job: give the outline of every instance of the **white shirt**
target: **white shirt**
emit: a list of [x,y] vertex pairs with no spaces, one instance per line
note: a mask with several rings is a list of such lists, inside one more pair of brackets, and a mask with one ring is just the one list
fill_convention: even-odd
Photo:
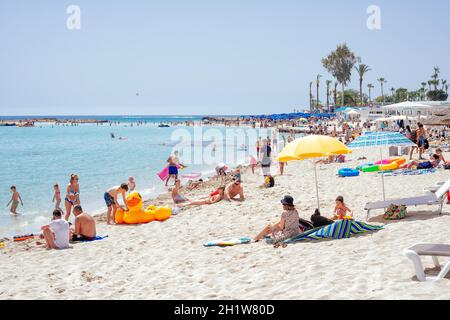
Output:
[[62,219],[58,219],[53,221],[52,221],[49,226],[54,233],[55,235],[55,242],[56,246],[60,249],[65,249],[69,247],[69,225],[67,221]]

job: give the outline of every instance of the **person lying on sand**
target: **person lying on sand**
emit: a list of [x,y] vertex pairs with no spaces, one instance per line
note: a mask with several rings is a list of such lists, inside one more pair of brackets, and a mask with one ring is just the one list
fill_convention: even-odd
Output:
[[186,203],[180,204],[179,207],[195,206],[208,205],[214,204],[220,202],[224,197],[224,193],[225,187],[221,187],[217,189],[217,194],[213,193],[206,199],[203,200],[193,201]]
[[285,196],[281,201],[284,211],[279,222],[275,224],[270,224],[265,227],[254,239],[255,242],[262,240],[265,236],[272,235],[275,241],[274,247],[278,248],[281,244],[283,248],[287,246],[283,241],[289,238],[294,237],[304,231],[300,228],[299,219],[299,215],[294,205],[294,199],[290,196]]
[[[241,201],[241,202],[245,200],[244,196],[244,192],[243,188],[241,184],[241,180],[237,178],[234,178],[232,182],[225,187],[224,195],[224,199],[228,201],[234,200],[237,201]],[[238,196],[239,194],[239,199],[234,199]]]
[[331,220],[335,221],[338,220],[344,220],[347,216],[347,212],[351,213],[350,214],[350,216],[352,216],[352,212],[347,206],[344,202],[344,198],[342,196],[338,196],[335,201],[336,203],[335,209],[334,210],[334,214],[331,218]]
[[96,227],[95,220],[88,214],[83,212],[81,205],[76,205],[73,211],[75,218],[75,227],[71,228],[71,232],[72,236],[71,237],[72,241],[93,241],[96,237]]
[[421,169],[429,169],[438,167],[440,163],[440,158],[437,154],[433,154],[430,158],[430,161],[412,161],[405,167],[408,169],[412,169],[416,168],[420,170]]
[[[41,229],[43,232],[45,243],[47,249],[65,249],[69,247],[69,223],[64,219],[62,219],[62,213],[60,209],[54,209],[53,214],[52,222],[48,225],[42,226]],[[39,241],[37,244],[40,245]]]
[[177,204],[178,204],[190,201],[179,193],[181,187],[181,183],[180,179],[177,179],[175,182],[175,186],[172,191],[171,195],[174,203]]

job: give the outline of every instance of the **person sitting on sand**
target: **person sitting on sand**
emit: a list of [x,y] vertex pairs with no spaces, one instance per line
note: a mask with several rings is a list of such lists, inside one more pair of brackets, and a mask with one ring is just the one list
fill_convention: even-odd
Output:
[[408,169],[413,169],[415,168],[419,170],[424,169],[429,169],[438,167],[440,163],[440,158],[437,154],[433,154],[430,158],[430,161],[412,161],[405,167]]
[[65,249],[69,247],[69,233],[70,235],[69,227],[69,223],[64,219],[62,219],[62,213],[60,209],[55,209],[53,212],[52,222],[48,225],[41,227],[46,245],[46,249]]
[[303,231],[300,227],[299,219],[299,215],[294,205],[294,199],[290,196],[285,196],[281,201],[284,211],[279,222],[275,224],[270,224],[265,227],[254,239],[255,243],[261,240],[266,236],[271,235],[275,240],[275,246],[276,248],[280,246],[280,242],[283,247],[286,247],[286,245],[283,241],[289,238],[295,237]]
[[339,220],[344,220],[347,216],[347,212],[351,213],[350,214],[350,216],[352,216],[352,212],[347,206],[344,202],[344,198],[342,196],[338,196],[336,199],[336,205],[334,209],[334,214],[331,219],[332,220],[334,221]]
[[172,191],[171,195],[174,203],[177,204],[188,202],[189,200],[183,196],[179,193],[181,187],[181,183],[180,179],[177,179],[175,182],[175,186]]
[[10,212],[14,214],[17,214],[17,211],[16,211],[19,204],[19,199],[21,204],[23,207],[23,202],[21,197],[15,186],[11,186],[10,189],[12,193],[12,195],[11,199],[6,206],[8,207],[11,204]]
[[437,148],[436,151],[436,155],[440,156],[439,157],[440,164],[441,163],[446,164],[450,163],[446,161],[443,155],[443,152],[441,148]]
[[[223,200],[225,187],[219,187],[217,191],[211,194],[207,199],[195,201],[193,201],[186,203],[180,204],[179,207],[194,206],[209,205],[217,203]],[[214,193],[218,192],[217,193],[217,194]]]
[[123,206],[120,206],[117,199],[119,194],[121,194],[125,208],[124,210],[127,211],[129,210],[126,204],[126,193],[128,190],[128,184],[123,182],[120,186],[116,186],[111,188],[106,192],[104,194],[104,199],[107,206],[107,225],[111,224],[111,214],[112,212],[112,216],[113,224],[115,221],[115,214],[117,210],[118,206],[119,207],[123,209]]
[[93,241],[96,237],[96,225],[95,221],[92,216],[88,214],[83,212],[81,205],[76,205],[73,210],[75,217],[75,225],[74,229],[71,228],[72,237],[71,235],[72,241]]
[[[224,199],[228,201],[234,200],[237,201],[241,201],[241,202],[245,200],[243,187],[242,187],[240,178],[234,178],[232,182],[225,187],[224,195]],[[239,194],[239,199],[234,199],[238,196]]]

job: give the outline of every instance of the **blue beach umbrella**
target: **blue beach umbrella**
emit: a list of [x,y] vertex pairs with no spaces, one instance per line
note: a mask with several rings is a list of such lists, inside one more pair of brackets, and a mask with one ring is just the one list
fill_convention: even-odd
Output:
[[[380,149],[380,160],[383,161],[382,150],[383,147],[389,147],[393,146],[397,147],[402,146],[404,147],[415,146],[413,142],[407,138],[402,134],[398,132],[371,132],[363,135],[357,138],[347,146],[351,149],[378,148]],[[386,201],[385,195],[384,174],[383,170],[381,175],[382,179],[383,200]]]

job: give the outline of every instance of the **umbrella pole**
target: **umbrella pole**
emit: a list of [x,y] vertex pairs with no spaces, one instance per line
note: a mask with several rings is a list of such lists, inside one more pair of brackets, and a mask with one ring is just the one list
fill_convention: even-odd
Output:
[[[385,196],[385,192],[384,175],[384,170],[380,170],[382,171],[381,174],[382,184],[383,200],[384,201],[386,200]],[[380,149],[380,156],[381,166],[383,166],[382,149],[381,147]]]
[[313,159],[314,163],[314,167],[315,179],[316,189],[317,205],[318,210],[320,211],[320,206],[319,197],[318,186],[317,171],[316,166],[317,166],[315,161]]

